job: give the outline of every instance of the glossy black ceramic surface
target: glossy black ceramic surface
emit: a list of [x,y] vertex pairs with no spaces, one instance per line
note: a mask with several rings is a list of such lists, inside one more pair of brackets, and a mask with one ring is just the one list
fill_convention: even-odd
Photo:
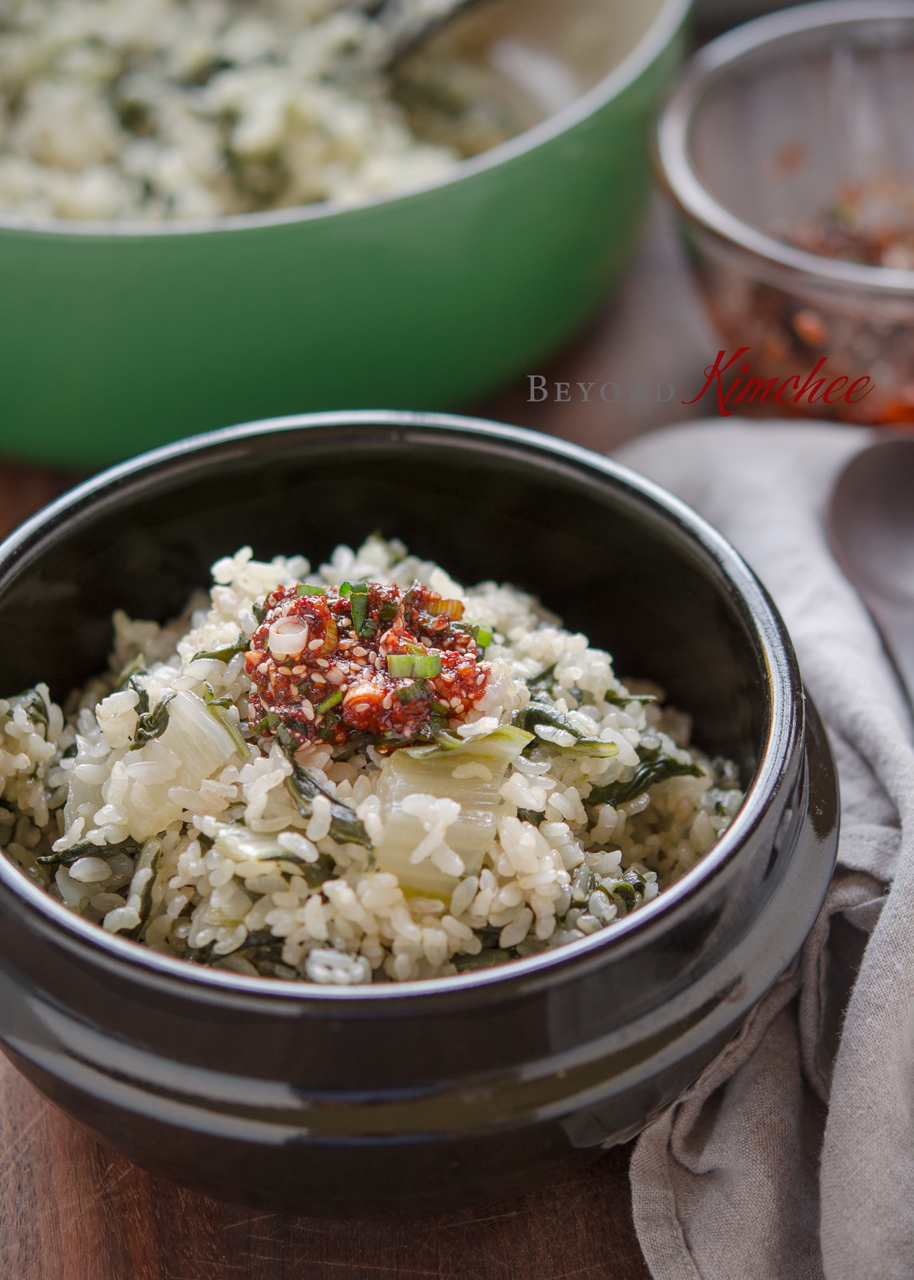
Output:
[[790,640],[761,586],[726,542],[677,500],[623,468],[563,442],[495,424],[431,415],[363,413],[316,415],[234,428],[169,447],[107,472],[40,513],[0,547],[0,694],[46,679],[57,697],[106,665],[112,609],[161,620],[179,611],[214,559],[250,542],[258,558],[301,551],[317,564],[335,546],[380,529],[469,583],[491,577],[523,586],[614,655],[621,676],[650,676],[694,717],[697,744],[739,761],[748,795],[733,824],[710,853],[671,890],[610,929],[548,954],[459,978],[345,989],[253,979],[164,957],[76,918],[0,857],[0,1039],[8,1055],[48,1097],[129,1158],[217,1195],[332,1214],[409,1211],[516,1191],[633,1134],[691,1083],[795,954],[815,918],[833,868],[838,820],[835,774],[821,727],[803,692]]

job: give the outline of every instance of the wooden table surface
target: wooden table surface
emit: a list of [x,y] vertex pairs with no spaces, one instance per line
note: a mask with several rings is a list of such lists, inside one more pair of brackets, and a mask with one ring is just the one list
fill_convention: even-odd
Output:
[[[629,1147],[615,1148],[580,1173],[520,1199],[425,1218],[335,1221],[250,1210],[216,1202],[148,1175],[107,1150],[52,1107],[0,1056],[0,1280],[645,1280],[649,1277],[632,1224],[628,1178]],[[604,452],[641,431],[697,412],[678,403],[697,392],[696,379],[717,348],[684,271],[678,248],[665,217],[655,212],[645,243],[626,283],[589,332],[546,368],[529,370],[554,382],[616,382],[622,389],[619,401],[530,402],[526,381],[471,409],[478,413],[553,433]],[[4,535],[79,478],[0,460],[0,534]],[[658,382],[675,388],[676,396],[662,399],[629,391],[629,384],[651,392]]]

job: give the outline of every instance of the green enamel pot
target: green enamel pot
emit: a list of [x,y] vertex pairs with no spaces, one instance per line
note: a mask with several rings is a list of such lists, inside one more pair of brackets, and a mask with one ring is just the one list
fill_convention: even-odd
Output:
[[689,0],[616,0],[642,23],[642,33],[624,58],[577,101],[511,141],[456,166],[442,181],[350,208],[331,204],[205,221],[157,224],[34,222],[5,215],[0,224],[0,453],[81,467],[107,463],[187,435],[237,422],[311,410],[377,406],[433,409],[458,405],[528,372],[587,321],[630,257],[650,188],[649,135],[654,115],[680,64]]

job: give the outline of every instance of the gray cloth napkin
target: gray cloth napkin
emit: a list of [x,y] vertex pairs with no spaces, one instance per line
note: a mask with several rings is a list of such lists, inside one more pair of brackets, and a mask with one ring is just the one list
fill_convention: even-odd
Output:
[[868,431],[822,424],[752,423],[733,418],[664,429],[628,444],[616,457],[686,500],[730,539],[769,588],[792,634],[807,687],[825,721],[841,775],[842,817],[839,863],[825,907],[801,955],[694,1086],[638,1139],[631,1166],[634,1220],[654,1280],[900,1280],[914,1276],[914,758],[907,709],[870,617],[830,554],[821,518],[834,480],[848,460],[874,438]]

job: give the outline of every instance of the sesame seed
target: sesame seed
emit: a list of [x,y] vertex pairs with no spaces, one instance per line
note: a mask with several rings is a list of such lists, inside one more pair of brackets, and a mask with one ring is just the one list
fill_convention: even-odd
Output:
[[315,672],[313,676],[313,681],[318,684],[326,684],[326,680],[324,678],[319,672]]
[[318,659],[316,664],[324,669],[328,669],[330,665],[329,661],[326,659]]
[[481,673],[477,678],[476,683],[478,685],[482,685],[485,680],[485,673]]
[[332,683],[338,685],[342,683],[345,678],[345,674],[339,667],[335,666],[327,671],[327,679]]
[[307,669],[304,665],[299,665],[292,668],[292,674],[297,676],[301,675],[305,673]]
[[462,708],[462,703],[460,698],[455,696],[450,698],[449,703],[454,709]]
[[280,673],[287,676],[291,676],[292,672],[291,669],[286,666],[280,666],[279,669]]
[[265,674],[268,669],[268,662],[264,662],[259,665],[257,669],[260,674]]
[[382,705],[383,709],[388,710],[392,707],[392,695],[388,694],[383,700]]
[[324,643],[323,639],[318,638],[313,640],[309,642],[308,646],[309,650],[314,651],[322,647],[323,643]]
[[365,657],[368,652],[364,647],[360,646],[356,646],[353,650],[353,654],[358,657]]
[[302,702],[302,709],[308,721],[314,721],[315,714],[312,703],[306,698]]

